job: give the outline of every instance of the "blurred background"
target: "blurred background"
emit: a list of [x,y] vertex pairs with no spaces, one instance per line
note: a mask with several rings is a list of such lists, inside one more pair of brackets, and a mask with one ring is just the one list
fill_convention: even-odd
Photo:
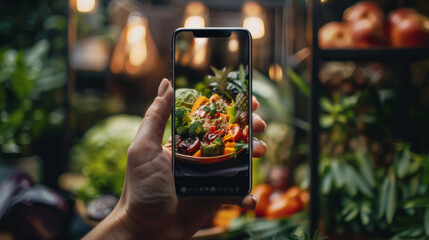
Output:
[[[429,142],[429,17],[429,3],[425,0],[381,0],[366,2],[351,0],[188,1],[182,0],[130,0],[8,1],[2,0],[0,8],[0,239],[79,239],[111,212],[121,193],[125,171],[127,150],[147,108],[156,95],[159,82],[165,77],[171,79],[171,34],[178,27],[243,27],[249,29],[253,37],[253,93],[262,105],[258,112],[267,123],[266,133],[257,136],[268,144],[267,154],[262,158],[253,160],[253,193],[260,199],[256,211],[248,211],[232,206],[225,206],[195,235],[194,239],[310,239],[317,228],[318,236],[332,239],[427,239],[429,235]],[[203,64],[203,57],[189,60],[191,66]],[[163,142],[168,140],[171,127],[168,123]],[[233,53],[237,46],[232,41],[227,49]],[[187,79],[176,79],[185,85]]]

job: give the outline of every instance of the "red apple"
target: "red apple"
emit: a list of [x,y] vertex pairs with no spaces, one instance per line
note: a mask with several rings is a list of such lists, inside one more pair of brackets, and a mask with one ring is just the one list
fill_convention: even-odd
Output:
[[409,15],[401,21],[396,24],[392,26],[391,33],[390,33],[392,45],[396,47],[429,47],[429,18],[417,13]]
[[399,8],[389,13],[388,18],[388,24],[392,26],[399,24],[401,21],[409,17],[410,15],[419,13],[414,9],[410,8]]
[[346,9],[343,15],[344,21],[348,25],[351,36],[352,44],[361,47],[365,47],[377,45],[381,45],[386,43],[385,26],[385,16],[382,10],[375,4],[371,2],[363,1],[357,3]]
[[319,29],[319,44],[321,48],[347,48],[351,47],[351,40],[350,33],[348,30],[347,26],[339,22],[331,22],[326,24]]

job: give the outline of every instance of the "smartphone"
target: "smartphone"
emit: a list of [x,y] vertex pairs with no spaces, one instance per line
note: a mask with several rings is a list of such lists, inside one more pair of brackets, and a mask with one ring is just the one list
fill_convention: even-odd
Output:
[[252,106],[251,101],[252,91],[252,38],[248,30],[241,28],[210,28],[194,29],[180,28],[175,31],[172,37],[172,81],[175,94],[172,114],[173,168],[177,196],[188,197],[243,197],[251,192],[252,165],[251,157],[252,149]]

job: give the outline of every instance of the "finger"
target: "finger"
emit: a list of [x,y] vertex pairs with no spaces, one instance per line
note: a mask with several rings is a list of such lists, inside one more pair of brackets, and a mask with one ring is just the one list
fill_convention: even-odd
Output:
[[260,105],[256,97],[254,96],[252,96],[252,111],[254,111],[258,109]]
[[261,157],[265,154],[267,147],[266,143],[261,140],[258,139],[254,137],[252,139],[253,146],[252,151],[252,157],[259,158]]
[[170,83],[167,79],[163,79],[159,87],[158,91],[158,95],[153,102],[146,112],[145,116],[136,136],[135,142],[140,145],[140,144],[144,144],[153,143],[159,146],[161,145],[165,127],[168,119],[171,113],[171,110],[173,98],[173,90]]
[[218,203],[225,204],[235,205],[239,206],[248,210],[254,210],[256,206],[257,202],[257,200],[255,196],[251,194],[250,194],[245,197],[241,199],[220,199],[216,202]]
[[267,126],[265,122],[258,114],[252,113],[252,130],[255,132],[260,133],[264,132]]

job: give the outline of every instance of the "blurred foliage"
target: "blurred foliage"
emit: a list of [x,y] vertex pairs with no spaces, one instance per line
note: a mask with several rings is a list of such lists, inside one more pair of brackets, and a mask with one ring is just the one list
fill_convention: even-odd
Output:
[[250,239],[269,240],[273,239],[280,240],[319,240],[326,239],[318,237],[318,233],[317,230],[313,237],[311,237],[306,233],[308,226],[308,212],[301,212],[286,219],[286,218],[274,220],[260,219],[250,215],[244,215],[234,220],[227,231],[229,232],[220,238],[224,240],[243,239]]
[[[348,88],[347,94],[339,88],[334,89],[332,79],[337,79],[332,74],[332,78],[326,78],[325,93],[329,93],[320,99],[321,152],[319,165],[321,200],[324,230],[328,233],[360,234],[397,239],[427,239],[429,235],[429,197],[427,189],[429,165],[429,155],[417,153],[412,150],[413,145],[403,140],[395,124],[400,113],[398,105],[400,93],[391,89],[387,83],[384,89],[379,85],[371,85],[372,80],[353,89]],[[364,79],[371,79],[364,74],[376,74],[375,78],[379,79],[380,69],[377,65],[377,71],[372,72],[368,69],[375,66],[370,64],[359,78]],[[411,109],[423,107],[411,101]],[[413,140],[414,145],[419,145],[419,141]],[[334,84],[341,85],[343,79]],[[348,76],[344,81],[351,81]],[[382,74],[390,77],[390,73]],[[358,69],[354,65],[351,69]],[[332,63],[329,67],[333,69]]]
[[[71,169],[81,173],[89,179],[88,185],[76,191],[78,197],[86,202],[95,198],[103,194],[113,194],[117,196],[121,195],[123,185],[125,176],[127,159],[127,152],[128,148],[136,134],[142,121],[142,117],[127,115],[115,115],[107,118],[93,126],[85,133],[83,137],[71,150]],[[170,137],[171,131],[171,122],[169,119],[165,132],[163,140],[164,145]]]
[[65,72],[65,64],[63,59],[52,59],[48,58],[49,44],[48,40],[41,40],[32,47],[28,49],[15,50],[15,49],[4,47],[0,50],[0,115],[1,119],[0,128],[0,142],[2,155],[7,154],[27,155],[32,153],[32,143],[43,135],[49,129],[61,126],[64,118],[64,114],[61,108],[62,96],[58,90],[64,85],[66,79]]
[[60,128],[64,122],[63,97],[63,87],[66,81],[65,43],[66,19],[62,15],[66,2],[58,1],[37,1],[37,4],[29,4],[25,1],[9,1],[0,7],[0,136],[0,160],[12,157],[30,155],[34,153],[34,146],[36,142],[56,129]]

